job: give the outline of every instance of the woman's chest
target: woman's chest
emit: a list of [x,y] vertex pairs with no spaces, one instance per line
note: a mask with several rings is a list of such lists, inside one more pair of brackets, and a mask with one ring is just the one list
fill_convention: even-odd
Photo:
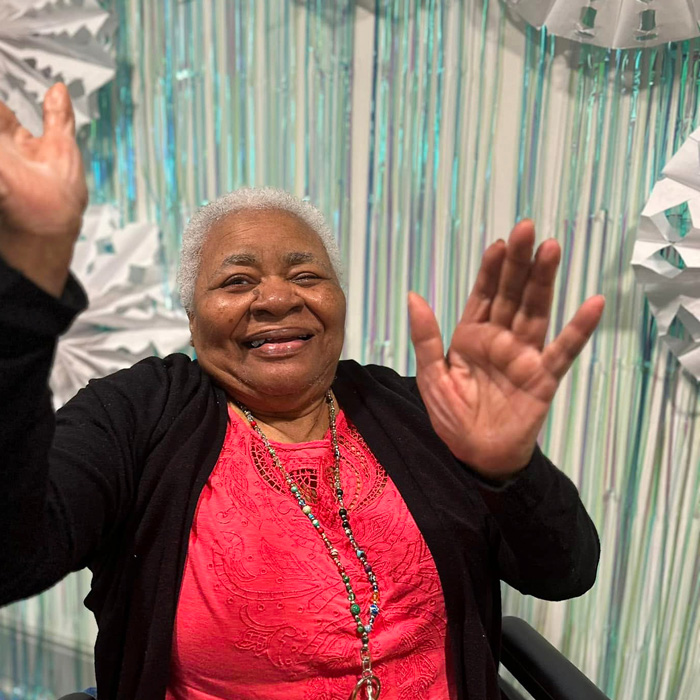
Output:
[[[360,643],[351,605],[358,605],[362,621],[366,623],[374,589],[342,523],[333,486],[333,453],[318,442],[303,450],[279,450],[279,459],[303,495],[321,529],[337,551],[349,588],[312,520],[300,508],[266,451],[247,434],[235,431],[228,437],[219,462],[201,496],[191,535],[176,624],[171,691],[174,696],[195,697],[200,693],[222,697],[234,691],[238,698],[280,697],[346,698],[359,673]],[[383,698],[414,696],[448,698],[447,627],[442,590],[433,559],[399,492],[356,433],[345,429],[340,432],[340,473],[352,536],[365,553],[379,588],[379,613],[369,638],[376,671],[384,683]]]

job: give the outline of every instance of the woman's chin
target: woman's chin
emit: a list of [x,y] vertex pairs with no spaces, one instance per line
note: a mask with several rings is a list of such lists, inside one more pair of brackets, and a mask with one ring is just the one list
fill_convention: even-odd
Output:
[[315,401],[329,389],[334,377],[335,371],[319,374],[317,366],[316,372],[296,371],[289,367],[280,368],[276,371],[272,369],[265,372],[255,373],[255,376],[241,377],[242,381],[231,383],[227,382],[225,388],[232,398],[248,404],[254,404],[263,409],[268,404],[271,409],[287,406],[298,406]]

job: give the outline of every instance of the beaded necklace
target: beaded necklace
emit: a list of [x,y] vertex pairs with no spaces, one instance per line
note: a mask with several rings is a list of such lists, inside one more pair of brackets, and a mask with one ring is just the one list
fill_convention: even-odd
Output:
[[320,537],[334,562],[345,586],[350,612],[356,625],[356,631],[361,643],[360,655],[362,672],[350,696],[350,700],[355,700],[365,693],[367,700],[378,700],[381,688],[380,679],[373,673],[369,644],[369,639],[375,620],[379,613],[379,604],[380,598],[378,582],[365,553],[355,539],[349,520],[343,497],[343,491],[340,478],[340,452],[336,428],[336,412],[332,394],[328,391],[325,398],[328,407],[332,446],[334,457],[333,475],[335,495],[339,507],[338,511],[344,531],[367,575],[372,591],[367,625],[363,624],[360,614],[361,610],[349,577],[342,563],[338,552],[329,539],[311,507],[304,499],[298,486],[282,464],[275,450],[251,413],[243,404],[237,404],[252,427],[261,438],[274,463],[282,475],[292,495]]

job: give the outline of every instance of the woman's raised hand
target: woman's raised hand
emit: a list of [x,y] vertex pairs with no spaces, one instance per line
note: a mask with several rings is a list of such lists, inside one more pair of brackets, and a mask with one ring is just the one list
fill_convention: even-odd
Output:
[[597,326],[604,308],[604,297],[596,296],[586,300],[559,335],[545,347],[555,280],[560,257],[559,244],[553,240],[544,241],[532,258],[535,236],[532,221],[523,221],[514,228],[507,243],[498,240],[485,251],[477,279],[445,355],[439,327],[435,316],[425,300],[414,292],[408,296],[412,338],[416,353],[418,386],[436,432],[455,455],[485,477],[496,480],[506,479],[527,465],[533,453],[537,438],[559,383]]
[[5,261],[50,293],[60,296],[67,277],[74,243],[79,234],[84,210],[87,203],[87,190],[81,155],[75,140],[75,124],[73,110],[65,84],[56,84],[48,91],[44,100],[43,136],[35,137],[19,123],[12,111],[0,102],[0,255]]

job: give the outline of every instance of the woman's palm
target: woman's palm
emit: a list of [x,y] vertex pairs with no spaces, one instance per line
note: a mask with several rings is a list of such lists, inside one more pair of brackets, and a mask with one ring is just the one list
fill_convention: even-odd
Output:
[[34,137],[20,125],[12,112],[0,102],[0,232],[4,235],[29,234],[33,236],[62,237],[78,234],[82,215],[87,201],[87,191],[81,156],[74,137],[74,118],[66,87],[58,83],[47,94],[44,104],[44,134],[40,137]]
[[602,297],[593,297],[583,304],[569,323],[553,341],[545,345],[560,250],[555,241],[544,242],[533,261],[534,229],[530,221],[516,225],[508,243],[498,242],[486,251],[477,280],[445,355],[438,323],[427,303],[415,294],[409,300],[413,343],[416,350],[418,385],[435,430],[456,456],[487,477],[503,478],[525,466],[532,455],[537,437],[559,383],[599,322],[604,304]]
[[[457,327],[447,354],[445,370],[437,381],[421,382],[421,390],[429,410],[439,413],[433,422],[447,443],[455,444],[455,436],[469,437],[468,442],[469,461],[486,470],[497,472],[506,465],[522,466],[528,459],[528,448],[524,446],[518,459],[518,446],[534,445],[539,427],[546,414],[559,382],[544,365],[540,353],[527,346],[508,330],[485,324],[468,323]],[[515,446],[506,436],[518,435]]]

